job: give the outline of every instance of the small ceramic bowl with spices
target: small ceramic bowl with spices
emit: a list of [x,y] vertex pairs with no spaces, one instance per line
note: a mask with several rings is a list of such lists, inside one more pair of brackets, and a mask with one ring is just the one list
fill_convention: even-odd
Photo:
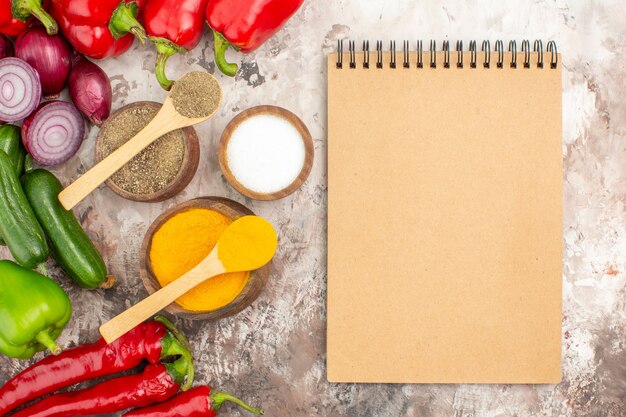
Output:
[[[184,189],[192,179],[198,167],[200,150],[198,137],[192,126],[169,132],[144,149],[107,180],[106,184],[113,191],[124,198],[135,201],[148,202],[162,201],[172,197]],[[96,139],[95,152],[95,161],[99,162],[134,136],[153,119],[161,107],[160,103],[145,101],[128,104],[116,111],[103,123]]]
[[311,170],[314,157],[314,148],[311,136],[305,124],[293,113],[283,108],[275,106],[263,105],[244,110],[231,120],[222,134],[219,147],[219,163],[224,176],[231,186],[243,195],[256,200],[275,200],[288,196],[299,188],[306,180]]
[[[140,273],[144,286],[150,294],[175,280],[194,267],[210,253],[222,232],[235,220],[242,216],[254,214],[248,208],[232,200],[216,197],[203,197],[181,203],[162,213],[150,226],[144,238],[141,250]],[[255,271],[223,274],[212,278],[194,288],[178,299],[165,309],[170,313],[190,319],[215,320],[237,313],[247,307],[258,297],[268,280],[271,263]]]

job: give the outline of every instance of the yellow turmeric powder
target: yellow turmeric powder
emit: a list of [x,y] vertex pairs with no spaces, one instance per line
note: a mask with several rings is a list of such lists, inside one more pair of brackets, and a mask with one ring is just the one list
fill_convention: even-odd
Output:
[[[149,257],[153,272],[161,286],[165,286],[193,268],[211,252],[223,231],[232,223],[231,219],[219,212],[203,208],[194,208],[175,215],[166,221],[153,235]],[[250,272],[237,272],[219,275],[204,282],[177,299],[176,303],[187,310],[196,311],[210,311],[218,309],[233,301],[246,285]]]
[[259,268],[271,260],[275,253],[277,248],[277,235],[271,224],[266,220],[260,217],[251,215],[239,218],[220,236],[217,250],[219,259],[227,270],[234,271],[244,269],[250,270]]

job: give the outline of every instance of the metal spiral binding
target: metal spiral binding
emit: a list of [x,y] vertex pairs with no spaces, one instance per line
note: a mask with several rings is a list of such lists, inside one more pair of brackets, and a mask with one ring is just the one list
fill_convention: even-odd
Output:
[[376,45],[377,55],[377,60],[376,67],[380,69],[381,68],[383,68],[382,47],[382,41],[380,40],[378,40]]
[[517,50],[516,41],[513,40],[509,42],[509,47],[508,49],[511,54],[511,60],[510,67],[513,68],[517,68]]
[[367,41],[363,41],[363,68],[369,68],[370,53],[369,48],[369,40]]
[[431,40],[430,43],[430,67],[432,68],[436,68],[436,44],[435,40]]
[[497,65],[496,63],[497,68],[503,68],[504,64],[504,51],[502,39],[495,42],[495,50],[498,54],[498,58]]
[[483,65],[484,68],[490,68],[491,54],[490,42],[488,40],[484,40],[481,47],[481,51],[485,52],[484,56],[485,54]]
[[351,68],[356,68],[356,60],[355,41],[350,40],[352,41],[349,41],[349,57],[350,61],[349,66]]
[[450,66],[450,60],[449,45],[449,41],[447,40],[443,42],[443,47],[442,47],[444,54],[444,62],[443,64],[444,68],[449,68]]
[[338,40],[338,44],[337,48],[338,58],[336,65],[337,68],[341,69],[343,66],[343,40]]
[[[536,54],[537,59],[536,64],[537,68],[544,68],[544,49],[542,40],[534,40],[532,52]],[[483,56],[482,68],[491,68],[491,45],[489,40],[483,40],[481,47],[481,52]],[[549,68],[554,69],[558,68],[558,56],[557,47],[555,41],[548,41],[546,51],[550,53]],[[497,54],[496,67],[500,69],[504,68],[505,53],[503,40],[496,40],[494,50]],[[524,54],[523,68],[527,69],[531,67],[531,52],[529,40],[523,40],[521,44],[521,50]],[[353,69],[357,67],[357,54],[355,41],[349,40],[348,45],[349,68]],[[403,68],[411,68],[411,57],[410,44],[409,40],[403,40],[403,55],[402,64]],[[445,40],[442,47],[443,57],[443,68],[451,69],[450,40]],[[478,53],[476,41],[472,39],[469,43],[470,61],[470,68],[477,68]],[[456,68],[464,68],[464,59],[463,42],[459,39],[456,43]],[[510,68],[517,68],[517,41],[511,40],[508,45],[508,51],[512,57],[509,63]],[[430,40],[429,55],[429,68],[437,68],[437,53],[435,40]],[[383,55],[383,40],[376,40],[376,68],[384,68]],[[362,52],[363,68],[370,68],[370,46],[369,41],[363,41]],[[397,68],[397,62],[396,41],[391,40],[389,49],[390,53],[389,68]],[[423,57],[423,42],[419,39],[416,44],[417,60],[417,68],[424,68]],[[336,63],[336,68],[343,69],[343,40],[337,40],[337,47],[338,56]]]
[[533,48],[533,52],[538,52],[538,56],[537,67],[539,68],[543,68],[543,52],[542,41],[540,40],[535,40]]
[[521,50],[525,53],[525,57],[523,65],[524,68],[530,68],[530,44],[528,40],[524,40],[522,43]]
[[417,67],[419,68],[423,68],[423,53],[422,42],[423,41],[419,40],[417,42],[417,48],[418,58]]
[[463,42],[459,39],[456,44],[457,58],[457,68],[463,68]]
[[470,57],[470,68],[476,68],[476,57],[477,53],[476,48],[476,41],[472,40],[469,45]]
[[410,68],[410,60],[409,41],[404,39],[403,44],[403,67],[406,68]]
[[557,47],[555,41],[549,41],[547,45],[547,51],[552,53],[551,54],[551,58],[550,65],[551,69],[556,69],[558,64],[558,58]]

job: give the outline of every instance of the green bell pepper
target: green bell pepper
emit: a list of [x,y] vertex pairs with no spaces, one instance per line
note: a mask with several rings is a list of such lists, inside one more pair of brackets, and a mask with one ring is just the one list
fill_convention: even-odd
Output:
[[0,260],[0,352],[10,357],[24,359],[30,358],[37,352],[48,348],[55,355],[60,353],[61,349],[55,341],[71,317],[72,310],[70,300],[62,288],[52,280],[31,270],[22,267],[8,260]]

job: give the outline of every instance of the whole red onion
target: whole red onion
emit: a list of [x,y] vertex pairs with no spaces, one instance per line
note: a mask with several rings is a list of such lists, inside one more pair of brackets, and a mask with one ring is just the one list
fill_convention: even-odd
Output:
[[110,80],[106,74],[99,66],[83,57],[81,54],[75,60],[69,76],[69,92],[72,100],[81,113],[96,125],[100,125],[103,121],[107,119],[110,113],[112,101],[112,92]]
[[34,67],[40,77],[44,97],[49,99],[58,97],[60,93],[64,88],[66,84],[71,65],[71,51],[69,46],[61,35],[48,35],[43,27],[34,27],[26,30],[20,34],[15,43],[15,56],[24,60]]
[[0,34],[0,59],[13,56],[13,47],[11,41],[4,35]]

